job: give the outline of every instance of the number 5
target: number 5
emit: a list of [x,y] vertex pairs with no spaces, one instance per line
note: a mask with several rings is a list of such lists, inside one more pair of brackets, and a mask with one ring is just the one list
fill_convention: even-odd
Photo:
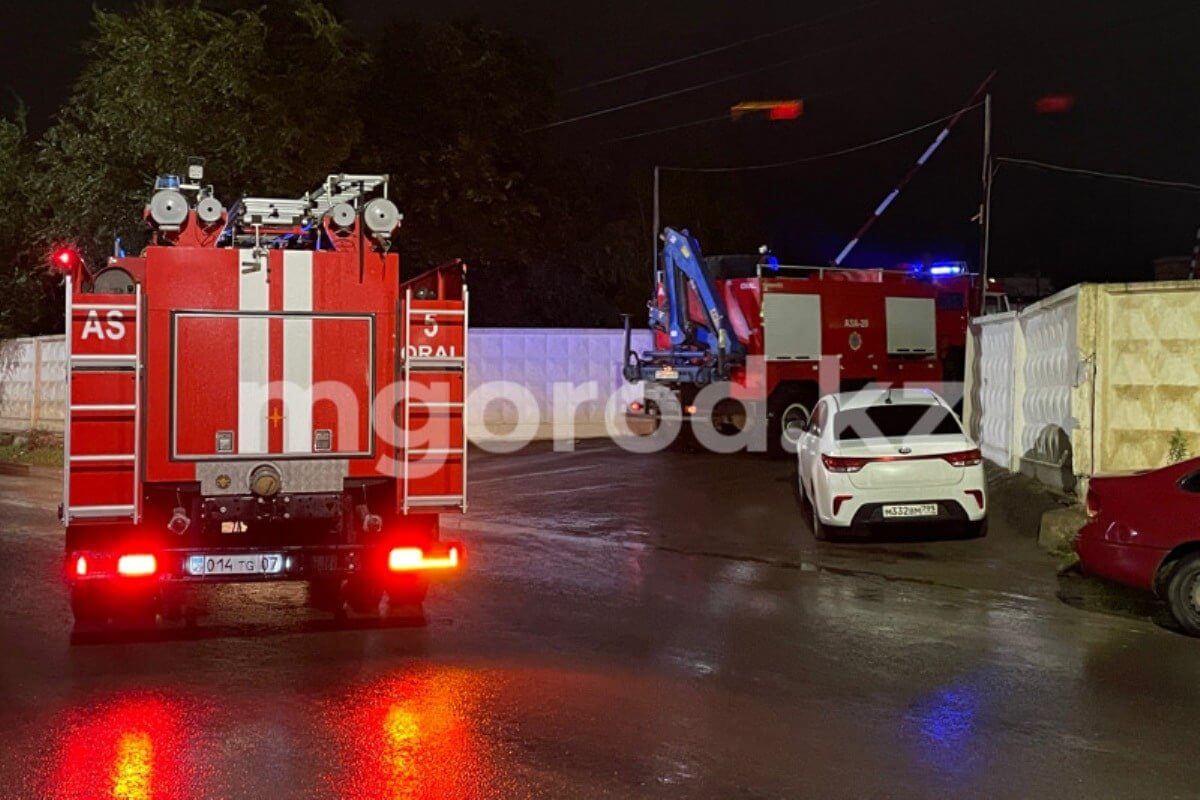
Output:
[[439,330],[435,314],[431,313],[427,313],[425,316],[426,327],[423,331],[424,336],[431,338],[436,336]]

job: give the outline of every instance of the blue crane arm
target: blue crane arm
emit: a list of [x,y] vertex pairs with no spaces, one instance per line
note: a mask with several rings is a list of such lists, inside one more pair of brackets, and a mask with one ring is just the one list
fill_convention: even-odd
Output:
[[[668,308],[665,320],[660,310],[652,308],[651,323],[665,328],[673,347],[695,342],[717,356],[744,356],[744,348],[737,338],[725,312],[724,306],[700,264],[699,243],[685,231],[679,232],[669,227],[664,230],[662,251]],[[689,280],[695,288],[708,322],[707,327],[695,327],[689,333],[687,287]]]

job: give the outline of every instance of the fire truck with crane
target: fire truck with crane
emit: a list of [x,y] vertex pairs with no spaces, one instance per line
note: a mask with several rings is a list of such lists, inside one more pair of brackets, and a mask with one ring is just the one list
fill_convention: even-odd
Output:
[[388,195],[387,175],[333,175],[299,199],[246,197],[227,209],[203,183],[203,161],[191,159],[186,177],[160,176],[145,211],[151,241],[139,256],[115,256],[94,272],[72,247],[56,249],[51,262],[65,274],[67,359],[62,520],[65,527],[65,572],[77,625],[99,625],[131,616],[192,616],[187,600],[195,585],[231,582],[306,581],[315,604],[333,611],[371,613],[421,605],[432,576],[451,574],[464,563],[462,545],[439,539],[439,515],[466,510],[467,451],[464,430],[468,297],[465,266],[458,261],[401,280],[399,257],[391,248],[403,217]]
[[[645,398],[632,402],[627,416],[634,430],[651,434],[665,418],[685,423],[703,419],[721,433],[731,434],[751,424],[766,425],[766,444],[772,449],[787,447],[821,395],[875,385],[940,387],[944,380],[961,380],[968,320],[988,309],[1003,308],[1005,300],[996,283],[987,293],[963,262],[939,262],[890,269],[792,266],[779,265],[772,255],[702,257],[699,242],[686,231],[663,231],[660,267],[655,276],[656,293],[649,305],[649,323],[654,340],[653,349],[639,353],[632,349],[629,317],[626,321],[624,378],[646,386]],[[723,390],[701,403],[703,389],[712,385]]]

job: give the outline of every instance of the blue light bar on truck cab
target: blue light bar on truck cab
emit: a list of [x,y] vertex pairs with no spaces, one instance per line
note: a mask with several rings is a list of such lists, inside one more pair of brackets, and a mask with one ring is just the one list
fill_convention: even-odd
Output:
[[966,263],[961,261],[946,261],[942,262],[934,262],[930,265],[929,274],[933,276],[943,276],[964,274],[966,271]]

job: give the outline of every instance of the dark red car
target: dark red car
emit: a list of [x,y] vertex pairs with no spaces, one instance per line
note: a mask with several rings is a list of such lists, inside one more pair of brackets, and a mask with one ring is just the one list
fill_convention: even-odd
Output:
[[1083,570],[1087,573],[1131,586],[1151,591],[1166,600],[1175,619],[1188,634],[1200,637],[1200,457],[1163,468],[1135,474],[1092,478],[1086,500],[1088,521],[1080,530],[1076,545]]

